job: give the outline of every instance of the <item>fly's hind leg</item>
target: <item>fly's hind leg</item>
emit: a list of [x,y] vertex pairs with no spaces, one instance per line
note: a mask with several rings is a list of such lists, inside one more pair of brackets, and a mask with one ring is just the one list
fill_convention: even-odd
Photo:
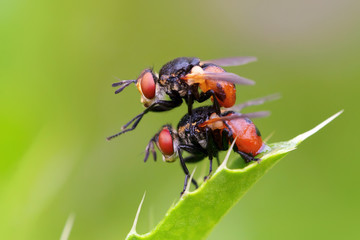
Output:
[[261,159],[253,157],[252,154],[248,153],[244,153],[244,152],[237,150],[236,152],[240,154],[240,155],[245,161],[247,163],[254,161],[258,163],[260,163]]

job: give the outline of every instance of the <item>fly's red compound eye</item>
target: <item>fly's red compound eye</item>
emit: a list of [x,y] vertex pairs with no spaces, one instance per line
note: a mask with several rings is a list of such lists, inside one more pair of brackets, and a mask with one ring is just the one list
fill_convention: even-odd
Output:
[[155,90],[156,86],[155,85],[155,81],[151,72],[146,72],[143,76],[141,80],[141,90],[144,96],[148,99],[153,99],[155,96]]
[[166,128],[164,128],[160,133],[158,138],[158,142],[159,148],[164,155],[171,155],[174,153],[173,144],[173,140],[169,130]]

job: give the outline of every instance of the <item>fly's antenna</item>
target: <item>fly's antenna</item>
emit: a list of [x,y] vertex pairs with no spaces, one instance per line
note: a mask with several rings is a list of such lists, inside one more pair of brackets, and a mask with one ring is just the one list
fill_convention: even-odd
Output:
[[152,155],[155,162],[157,158],[156,153],[154,146],[156,144],[156,140],[158,137],[158,133],[153,137],[152,137],[147,146],[145,150],[145,153],[144,162],[146,162],[150,154],[151,152],[152,154]]
[[121,86],[120,88],[115,91],[115,94],[118,94],[119,93],[128,86],[132,83],[135,83],[136,85],[137,81],[138,80],[123,80],[112,84],[112,87],[116,87]]

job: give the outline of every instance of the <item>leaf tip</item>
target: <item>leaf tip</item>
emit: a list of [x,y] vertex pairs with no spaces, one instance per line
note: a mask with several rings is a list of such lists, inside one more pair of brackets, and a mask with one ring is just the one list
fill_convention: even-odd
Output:
[[75,218],[75,214],[73,213],[71,213],[68,218],[66,222],[60,238],[60,240],[67,240],[69,238],[74,222]]
[[133,225],[128,235],[128,236],[137,234],[136,229],[136,227],[140,213],[142,206],[143,203],[145,198],[146,192],[147,191],[145,191],[141,201],[138,208],[134,221]]
[[291,140],[289,142],[293,143],[297,145],[299,144],[307,138],[311,136],[312,135],[317,132],[332,121],[336,118],[341,114],[342,114],[344,110],[341,110],[324,121],[312,129],[304,133],[299,135]]
[[220,166],[219,166],[214,174],[214,175],[218,172],[225,168],[227,168],[227,163],[230,156],[232,150],[236,141],[237,137],[233,140],[233,141],[231,145],[228,150],[224,160],[223,161]]

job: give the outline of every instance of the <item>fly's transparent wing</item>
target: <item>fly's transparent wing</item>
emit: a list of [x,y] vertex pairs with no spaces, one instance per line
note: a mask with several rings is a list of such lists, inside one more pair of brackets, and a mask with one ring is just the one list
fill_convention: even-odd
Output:
[[224,58],[211,60],[201,61],[201,64],[207,63],[211,63],[220,66],[235,66],[244,65],[252,62],[257,61],[257,58],[252,56],[241,56],[243,57],[238,57]]

